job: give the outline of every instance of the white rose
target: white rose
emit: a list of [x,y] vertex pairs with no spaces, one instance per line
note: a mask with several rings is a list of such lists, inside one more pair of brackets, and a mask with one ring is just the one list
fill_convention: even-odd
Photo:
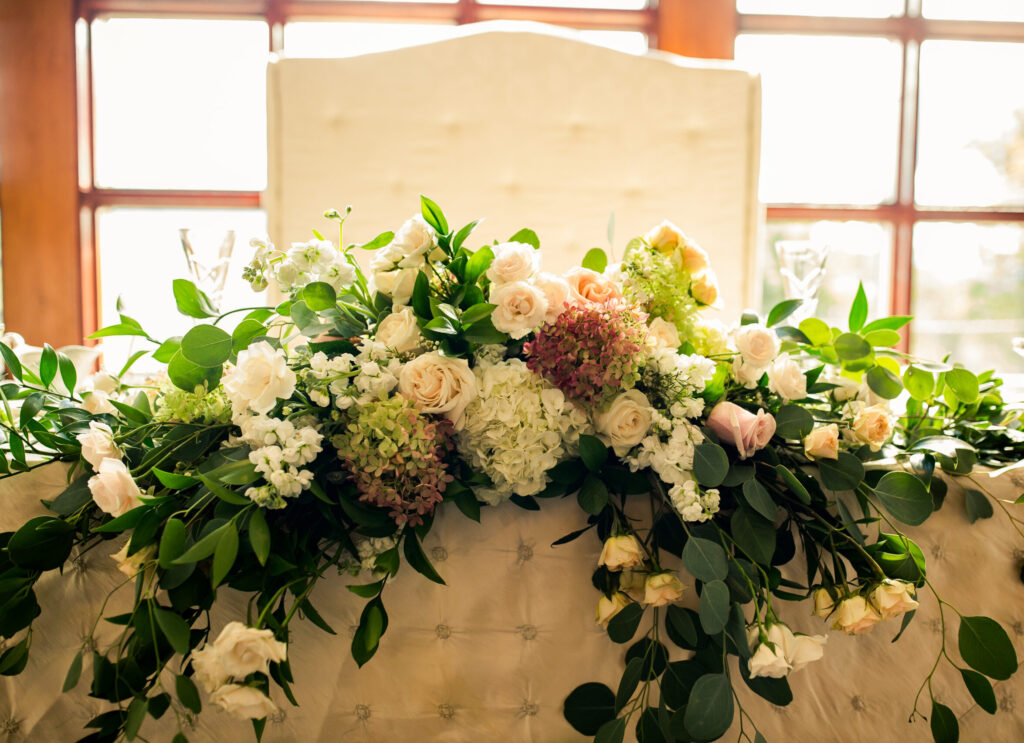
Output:
[[612,447],[617,456],[623,456],[634,446],[640,443],[648,433],[652,422],[652,408],[646,396],[635,388],[618,395],[604,412],[597,413],[594,417],[594,425],[601,439]]
[[417,357],[404,365],[400,372],[398,387],[400,394],[413,402],[425,413],[444,414],[455,426],[456,430],[461,429],[464,409],[476,395],[476,380],[466,360],[443,356],[437,352],[431,352]]
[[833,597],[827,589],[823,588],[819,588],[814,592],[813,597],[814,604],[813,615],[820,618],[826,618],[835,608],[835,602]]
[[548,308],[544,322],[553,323],[564,311],[570,296],[569,284],[562,278],[546,272],[542,272],[533,279],[533,285],[543,292],[548,304]]
[[767,627],[765,641],[762,641],[760,629],[756,626],[748,629],[748,639],[753,656],[748,661],[748,667],[751,678],[761,677],[776,678],[785,678],[792,669],[792,665],[787,659],[785,651],[785,640],[784,633],[789,632],[788,628],[781,624],[775,624]]
[[765,372],[763,367],[759,366],[755,366],[745,362],[741,354],[734,357],[732,367],[733,376],[737,382],[746,388],[753,389],[757,387],[760,380],[763,376]]
[[807,395],[806,378],[797,363],[790,356],[784,356],[776,359],[768,368],[769,390],[777,394],[785,400],[789,401],[804,399]]
[[662,606],[679,601],[683,595],[684,587],[677,576],[671,573],[658,573],[648,576],[645,585],[643,603],[653,607]]
[[790,632],[784,644],[787,661],[792,665],[792,672],[800,670],[808,664],[823,657],[824,653],[824,646],[827,641],[827,637],[822,635],[814,635],[794,634]]
[[690,293],[696,301],[704,305],[714,305],[718,298],[719,292],[717,276],[713,270],[709,268],[705,268],[693,274],[690,289]]
[[540,260],[540,253],[532,245],[516,242],[509,242],[496,245],[493,249],[495,256],[486,273],[487,277],[494,283],[505,283],[519,281],[525,281],[531,278],[539,268]]
[[548,303],[543,291],[524,281],[516,281],[491,286],[489,301],[496,306],[491,316],[495,329],[507,333],[514,339],[520,339],[544,323],[548,309]]
[[274,639],[273,631],[266,629],[257,629],[235,621],[226,625],[214,642],[218,662],[226,675],[239,680],[255,672],[267,673],[271,662],[281,663],[286,659],[287,645]]
[[90,432],[80,434],[76,437],[81,446],[81,455],[96,471],[103,459],[109,458],[116,459],[122,459],[123,453],[114,442],[111,428],[105,424],[97,421],[89,421]]
[[422,338],[415,315],[411,307],[406,306],[390,314],[379,323],[376,329],[376,340],[398,353],[403,353],[415,350],[421,345]]
[[119,381],[107,372],[101,371],[93,374],[89,378],[88,383],[94,391],[98,391],[103,392],[109,396],[116,392],[119,385]]
[[598,602],[596,616],[596,621],[604,627],[606,627],[612,618],[633,601],[622,591],[617,591],[610,597],[602,595]]
[[237,719],[258,719],[265,718],[276,713],[278,709],[269,697],[259,690],[253,687],[234,684],[226,684],[213,691],[209,699]]
[[288,366],[283,349],[275,349],[268,341],[261,341],[240,352],[234,370],[224,382],[224,387],[235,413],[239,414],[248,409],[266,415],[276,404],[279,399],[288,399],[294,391],[296,382],[296,375]]
[[778,336],[765,326],[758,324],[749,324],[738,327],[733,333],[733,341],[745,364],[763,369],[769,365],[776,357],[780,350],[780,342]]
[[887,579],[870,592],[871,602],[880,614],[883,620],[890,619],[909,611],[916,610],[919,603],[914,599],[915,591],[913,584],[904,581]]
[[678,349],[681,344],[681,341],[678,330],[674,323],[669,322],[662,318],[658,317],[652,320],[648,327],[647,341],[656,348],[666,348],[674,351]]
[[681,262],[684,269],[691,274],[697,274],[702,271],[706,270],[710,271],[709,267],[710,263],[708,254],[698,245],[685,237],[685,242],[681,247]]
[[855,398],[859,392],[860,386],[858,382],[849,378],[836,375],[830,375],[821,381],[837,386],[831,392],[834,399],[838,402],[843,402]]
[[194,672],[194,677],[203,687],[208,694],[212,693],[227,681],[229,677],[220,662],[218,651],[214,644],[208,642],[204,647],[193,651],[191,658],[191,662]]
[[379,292],[391,298],[394,305],[405,305],[410,301],[419,269],[415,268],[402,268],[394,270],[375,273],[372,278],[374,292]]
[[140,490],[123,462],[119,459],[108,458],[101,461],[94,476],[89,479],[88,485],[94,501],[101,510],[115,517],[119,516],[142,504]]
[[811,459],[838,459],[839,426],[835,423],[813,429],[803,440],[805,455]]
[[611,537],[605,541],[599,560],[599,566],[604,566],[613,571],[617,571],[637,567],[643,564],[645,557],[642,547],[634,535],[620,535]]
[[403,258],[399,263],[404,266],[409,266],[422,261],[422,257],[431,252],[436,246],[436,233],[421,215],[415,215],[403,224],[392,241],[392,245],[400,252]]
[[855,415],[852,425],[853,433],[857,440],[869,446],[872,451],[879,451],[884,444],[889,440],[893,432],[893,416],[886,405],[876,405],[863,408]]
[[838,604],[834,615],[835,619],[832,628],[853,635],[866,633],[873,629],[874,625],[881,621],[881,616],[867,601],[863,596],[856,595],[846,598]]
[[95,390],[90,392],[86,392],[81,395],[82,403],[82,407],[90,413],[94,415],[105,414],[114,414],[117,412],[113,405],[110,403],[108,394],[99,390]]

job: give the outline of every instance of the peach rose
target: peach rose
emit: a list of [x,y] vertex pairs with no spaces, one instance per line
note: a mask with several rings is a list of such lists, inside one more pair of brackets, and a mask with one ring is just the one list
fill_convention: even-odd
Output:
[[835,423],[813,429],[803,440],[805,455],[811,459],[838,459],[839,426]]
[[476,395],[476,383],[474,375],[465,359],[443,356],[437,352],[431,352],[417,357],[404,365],[399,375],[398,389],[400,394],[413,402],[425,413],[444,414],[454,425],[457,430],[461,429],[463,414],[467,405]]
[[775,418],[760,408],[756,415],[728,401],[721,401],[713,408],[706,422],[723,443],[732,444],[737,450],[741,459],[746,459],[767,445],[776,430]]
[[881,621],[882,617],[867,601],[863,596],[850,596],[839,603],[835,613],[835,619],[832,628],[851,635],[864,634],[872,630],[875,624]]
[[637,539],[631,535],[620,535],[611,537],[605,541],[599,560],[599,565],[607,567],[610,571],[617,571],[637,567],[643,564],[645,557],[644,551]]
[[709,268],[705,268],[693,274],[690,289],[690,293],[696,301],[704,305],[713,305],[717,301],[719,293],[717,276],[713,270]]
[[565,276],[570,290],[570,302],[574,304],[589,303],[601,303],[613,299],[620,299],[622,295],[620,289],[617,284],[606,276],[589,269],[579,267],[571,269]]
[[917,609],[918,603],[915,599],[915,587],[911,583],[899,580],[886,579],[874,589],[870,593],[871,602],[880,614],[883,620],[889,619]]
[[893,415],[886,405],[880,404],[862,408],[855,416],[852,425],[853,433],[857,440],[869,446],[872,451],[879,451],[884,444],[889,440],[893,432]]

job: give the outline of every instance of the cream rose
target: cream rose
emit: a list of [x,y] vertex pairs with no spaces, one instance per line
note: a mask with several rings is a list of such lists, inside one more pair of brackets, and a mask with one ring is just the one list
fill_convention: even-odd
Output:
[[226,676],[241,679],[255,672],[267,673],[271,662],[281,663],[286,659],[287,645],[274,639],[273,631],[266,629],[258,629],[247,626],[241,622],[233,621],[226,625],[214,642],[217,660]]
[[757,451],[765,447],[775,433],[776,423],[772,415],[759,408],[756,415],[728,401],[722,401],[713,408],[707,420],[708,425],[716,434],[721,442],[733,445],[737,450],[741,459],[745,459],[751,456]]
[[457,430],[461,429],[464,409],[476,395],[476,380],[466,360],[443,356],[437,352],[431,352],[417,357],[404,365],[399,374],[398,391],[405,397],[413,402],[425,413],[442,414],[452,422]]
[[819,588],[813,593],[814,608],[812,612],[813,615],[820,618],[826,618],[835,608],[835,600],[829,591],[824,588]]
[[830,375],[821,381],[837,386],[831,392],[832,398],[838,402],[844,402],[854,398],[858,395],[860,387],[859,383],[849,378],[838,375]]
[[917,609],[918,603],[915,599],[915,587],[911,583],[898,580],[886,579],[870,592],[870,602],[876,609],[884,620],[890,619],[903,614]]
[[653,228],[644,235],[644,241],[654,249],[668,254],[674,252],[676,248],[686,243],[687,239],[684,233],[676,226],[672,222],[665,220]]
[[867,601],[863,596],[858,595],[849,597],[840,602],[835,611],[833,629],[842,631],[851,635],[864,634],[870,631],[881,619],[880,615]]
[[415,215],[404,223],[392,240],[392,247],[403,257],[398,262],[401,267],[415,267],[423,263],[424,257],[433,250],[436,245],[436,233],[421,215]]
[[533,285],[543,292],[548,303],[548,308],[545,318],[545,322],[554,322],[564,311],[570,295],[570,289],[568,283],[562,278],[546,272],[541,272],[532,281]]
[[635,388],[618,395],[611,403],[606,411],[598,413],[594,416],[594,424],[600,438],[613,448],[617,456],[624,456],[634,446],[640,443],[647,434],[651,426],[653,410],[646,396]]
[[790,632],[784,644],[787,661],[792,665],[792,672],[799,671],[811,662],[821,659],[824,654],[824,646],[827,642],[827,636],[817,635],[794,634]]
[[681,248],[681,260],[682,266],[689,274],[696,274],[704,270],[709,270],[710,262],[708,254],[700,246],[684,237],[685,241]]
[[489,300],[496,306],[491,315],[492,322],[497,330],[508,333],[513,339],[520,339],[539,327],[545,322],[548,309],[548,304],[544,291],[524,281],[515,281],[491,286]]
[[807,395],[806,378],[798,364],[789,356],[783,356],[774,360],[767,369],[769,390],[788,401],[804,399]]
[[718,298],[719,294],[718,280],[717,276],[713,270],[709,268],[705,268],[693,274],[690,287],[690,293],[696,301],[704,305],[714,305]]
[[644,594],[645,590],[647,574],[645,572],[625,569],[621,571],[619,575],[619,589],[632,597],[642,598]]
[[838,459],[839,432],[838,425],[834,423],[813,429],[803,440],[804,450],[806,456],[811,459]]
[[644,604],[655,607],[667,605],[678,601],[683,597],[684,586],[675,574],[665,572],[649,575],[646,580],[643,600]]
[[757,387],[761,379],[765,373],[764,367],[756,366],[746,363],[741,355],[736,355],[733,360],[732,365],[733,376],[738,383],[748,389],[753,389]]
[[275,349],[268,341],[260,341],[239,352],[237,362],[233,371],[224,382],[224,387],[235,413],[240,414],[248,409],[261,414],[268,414],[280,399],[288,399],[294,391],[296,383],[296,375],[288,366],[283,349]]
[[109,458],[116,459],[121,459],[124,455],[114,442],[112,429],[105,424],[97,421],[90,421],[89,432],[80,434],[76,437],[81,446],[81,455],[96,471],[103,459]]
[[88,480],[88,486],[95,503],[102,511],[115,517],[120,516],[138,506],[142,505],[141,492],[124,463],[120,459],[108,458],[101,461],[97,468],[97,473]]
[[620,591],[616,591],[610,596],[602,595],[598,602],[596,616],[596,622],[606,627],[612,618],[633,601],[624,593]]
[[765,368],[774,360],[779,353],[781,344],[777,335],[765,326],[758,324],[749,324],[738,327],[733,333],[733,341],[745,364],[755,367]]
[[517,242],[507,242],[494,246],[493,251],[495,256],[486,273],[487,277],[494,283],[506,283],[518,281],[527,281],[538,271],[540,263],[540,252],[531,245]]
[[83,408],[93,415],[106,414],[114,414],[117,412],[113,405],[110,403],[108,394],[99,390],[92,391],[83,393],[81,396]]
[[666,348],[674,351],[678,349],[681,344],[681,341],[678,330],[674,323],[668,322],[663,318],[657,317],[652,320],[648,327],[647,339],[649,344],[657,348]]
[[762,639],[760,629],[756,626],[748,628],[748,640],[752,655],[748,662],[748,669],[751,677],[785,678],[793,668],[786,656],[783,632],[792,634],[784,624],[774,624],[767,628]]
[[869,446],[872,451],[879,451],[884,444],[891,438],[893,431],[893,416],[887,406],[882,404],[863,408],[855,415],[852,425],[853,433],[857,440]]
[[620,299],[622,295],[619,286],[606,276],[589,269],[578,267],[570,270],[565,277],[570,289],[570,302],[574,304],[602,303],[612,299]]
[[261,691],[253,687],[234,684],[225,684],[210,694],[210,701],[216,704],[238,720],[259,719],[267,717],[276,713],[278,709],[271,699]]
[[643,564],[645,557],[642,547],[636,538],[631,535],[620,535],[611,537],[605,541],[599,560],[599,565],[607,567],[610,571],[617,571],[637,567]]
[[421,344],[423,339],[418,326],[417,319],[411,307],[406,306],[390,314],[379,323],[376,330],[376,340],[399,354],[416,350]]
[[204,647],[193,651],[191,658],[191,662],[194,672],[194,677],[203,687],[208,694],[214,691],[228,681],[229,677],[220,662],[219,653],[213,642],[208,642]]
[[402,268],[394,270],[383,271],[373,274],[372,285],[374,290],[390,297],[395,306],[407,305],[410,300],[414,289],[416,278],[419,272],[419,268]]

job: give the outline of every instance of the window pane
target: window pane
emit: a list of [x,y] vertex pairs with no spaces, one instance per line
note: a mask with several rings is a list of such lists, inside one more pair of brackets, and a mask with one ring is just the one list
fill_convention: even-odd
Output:
[[899,43],[885,39],[867,38],[746,34],[736,38],[736,60],[763,75],[761,198],[767,202],[850,204],[875,204],[894,200],[897,162],[902,60]]
[[808,240],[829,245],[829,252],[825,266],[825,277],[818,294],[819,302],[814,315],[836,325],[845,327],[849,313],[859,282],[863,282],[872,317],[889,314],[889,301],[892,230],[887,224],[847,221],[788,222],[772,221],[766,225],[766,237],[761,263],[764,275],[762,307],[765,312],[785,298],[774,246],[779,240]]
[[259,190],[266,186],[265,69],[269,45],[268,25],[261,21],[114,18],[93,23],[93,57],[95,109],[96,179],[101,187]]
[[647,0],[477,0],[483,4],[501,4],[542,7],[565,7],[607,9],[630,9],[637,10],[646,8],[648,4]]
[[610,48],[615,50],[638,55],[645,54],[649,48],[647,35],[641,32],[620,31],[583,30],[578,33],[582,40],[593,44]]
[[771,14],[786,14],[816,16],[881,17],[897,16],[903,13],[904,0],[737,0],[737,10],[742,13]]
[[966,223],[928,223],[918,223],[914,230],[912,328],[912,352],[923,357],[940,359],[951,352],[951,360],[978,371],[994,368],[1014,372],[1020,371],[1024,363],[1011,349],[1011,337],[1024,335],[1024,245],[1024,227],[1016,224],[983,225]]
[[917,201],[921,204],[959,206],[1024,206],[1024,86],[1013,83],[1024,64],[1024,44],[956,41],[927,41],[921,47],[921,64],[918,163],[915,182]]
[[[124,313],[138,320],[151,336],[160,340],[183,333],[194,322],[176,312],[171,283],[174,278],[190,278],[178,231],[186,227],[198,262],[203,265],[215,264],[219,249],[228,229],[235,232],[234,250],[229,264],[221,307],[228,309],[264,304],[263,295],[256,295],[241,277],[242,270],[253,255],[248,241],[253,237],[265,238],[267,230],[266,214],[259,210],[175,209],[116,207],[97,210],[97,234],[101,296],[101,326],[118,322],[117,302],[120,297]],[[102,341],[106,368],[116,371],[132,352],[153,346],[142,339],[108,338]],[[141,359],[132,370],[149,371],[159,367],[150,359]],[[220,323],[229,331],[245,314],[240,313]]]
[[922,10],[924,16],[929,18],[948,19],[990,20],[995,21],[1024,21],[1024,3],[1018,0],[943,0],[924,0]]
[[396,49],[450,38],[458,33],[456,25],[349,22],[295,22],[284,25],[284,53],[292,57],[344,57]]

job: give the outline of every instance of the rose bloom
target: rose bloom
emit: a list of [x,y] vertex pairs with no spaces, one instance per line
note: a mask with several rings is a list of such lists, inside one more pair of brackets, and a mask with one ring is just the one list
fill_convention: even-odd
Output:
[[405,265],[415,265],[417,259],[431,252],[436,245],[436,234],[434,230],[421,215],[415,215],[405,222],[396,234],[392,241],[393,249],[400,253]]
[[806,378],[797,363],[790,356],[782,356],[773,361],[767,371],[769,381],[768,386],[770,391],[778,395],[787,401],[804,399],[807,395]]
[[649,575],[645,583],[643,603],[655,607],[662,606],[679,601],[683,597],[684,587],[676,575],[667,572]]
[[120,572],[128,577],[135,577],[143,568],[147,563],[155,557],[157,549],[155,545],[147,545],[130,556],[128,554],[129,542],[126,542],[122,549],[110,556],[117,564],[117,568]]
[[766,446],[776,431],[776,423],[774,417],[760,408],[756,415],[739,406],[727,401],[721,401],[713,408],[707,420],[709,426],[723,443],[731,444],[736,448],[741,459],[745,459]]
[[686,235],[679,228],[669,221],[665,220],[647,232],[643,239],[654,249],[667,254],[674,252],[676,248],[688,242]]
[[119,459],[108,458],[101,461],[96,474],[89,479],[88,486],[94,501],[101,510],[115,517],[120,516],[138,506],[142,505],[141,492],[124,463]]
[[684,237],[685,242],[682,246],[681,253],[681,262],[684,269],[691,274],[696,274],[704,270],[709,270],[710,263],[708,254],[697,244]]
[[681,341],[678,330],[674,323],[668,322],[663,318],[657,317],[650,321],[648,328],[647,339],[649,344],[656,348],[664,348],[675,350],[681,345]]
[[693,275],[690,289],[690,293],[696,301],[704,305],[714,305],[718,298],[719,293],[717,276],[711,268],[704,268]]
[[569,284],[562,278],[550,273],[542,272],[535,277],[532,282],[535,287],[543,292],[548,304],[547,312],[544,319],[548,323],[554,322],[565,309],[570,293]]
[[647,574],[641,571],[630,570],[626,569],[619,572],[619,589],[632,597],[643,597],[645,590]]
[[81,446],[81,456],[92,466],[94,470],[98,468],[103,459],[109,458],[116,459],[122,459],[123,453],[114,443],[112,429],[105,424],[97,421],[90,421],[89,432],[80,434],[76,437]]
[[741,355],[736,355],[733,360],[732,367],[733,376],[739,384],[748,389],[753,389],[757,387],[761,379],[765,373],[765,368],[746,363]]
[[602,303],[612,299],[620,299],[622,295],[619,286],[606,276],[589,269],[578,267],[570,270],[565,277],[570,289],[570,302],[574,304],[597,303]]
[[870,593],[871,604],[877,609],[883,620],[890,619],[909,611],[916,610],[919,603],[914,599],[915,587],[911,583],[898,580],[886,579],[874,589]]
[[82,408],[94,415],[103,414],[116,414],[116,410],[109,400],[109,394],[99,390],[95,390],[90,392],[86,392],[81,395],[82,403]]
[[255,672],[267,673],[271,662],[281,663],[286,659],[287,645],[275,639],[272,631],[268,629],[257,629],[235,621],[226,625],[213,644],[217,660],[226,676],[241,679]]
[[827,636],[796,634],[790,632],[784,644],[786,656],[792,667],[792,672],[800,670],[811,662],[821,659],[824,654],[824,646],[827,641]]
[[233,371],[224,382],[224,388],[235,412],[240,413],[248,409],[261,414],[267,414],[276,404],[279,399],[288,399],[294,391],[296,382],[296,375],[288,366],[284,351],[280,349],[275,349],[268,341],[260,341],[239,352],[237,362]]
[[814,604],[813,615],[820,618],[826,618],[835,608],[835,602],[833,597],[826,588],[819,588],[814,592],[813,597]]
[[404,353],[416,350],[420,345],[423,339],[418,326],[417,319],[411,307],[406,306],[391,313],[378,324],[374,338],[397,353]]
[[402,269],[382,271],[372,274],[372,289],[391,298],[395,306],[406,305],[410,301],[418,273],[420,272],[418,268],[400,268]]
[[539,268],[540,258],[540,252],[531,245],[517,242],[507,242],[494,246],[493,251],[495,256],[486,273],[487,277],[494,283],[504,283],[529,280]]
[[838,604],[835,613],[835,620],[832,626],[833,629],[840,630],[851,635],[864,634],[872,630],[874,625],[881,621],[881,616],[867,601],[863,596],[857,595],[846,598]]
[[492,284],[489,298],[490,302],[496,306],[491,315],[491,319],[496,329],[507,333],[514,339],[520,339],[536,329],[546,321],[548,304],[544,291],[524,281],[515,281],[510,283]]
[[783,631],[789,632],[788,628],[781,624],[773,624],[765,630],[766,641],[762,642],[760,629],[756,626],[748,628],[748,640],[752,655],[748,662],[748,668],[751,678],[763,677],[770,678],[785,678],[793,668],[786,658]]
[[271,699],[261,691],[253,687],[234,684],[225,684],[210,694],[210,701],[216,704],[238,720],[265,718],[276,713],[278,709]]
[[612,571],[617,571],[641,566],[644,562],[645,557],[642,547],[634,535],[620,535],[611,537],[605,541],[599,560],[599,566],[603,565]]
[[398,387],[399,393],[414,403],[425,413],[442,414],[452,422],[456,429],[461,429],[463,414],[467,405],[476,395],[476,380],[466,360],[443,356],[437,352],[431,352],[417,357],[404,365],[400,372]]
[[741,355],[745,363],[755,367],[765,368],[774,360],[779,353],[781,345],[778,336],[771,330],[761,324],[750,324],[741,326],[733,331],[732,338],[737,350]]
[[617,456],[623,456],[634,446],[640,443],[647,434],[652,422],[652,408],[646,396],[635,388],[619,395],[612,401],[607,410],[594,416],[594,425],[601,439],[612,447]]
[[612,618],[633,601],[622,591],[617,591],[610,596],[602,595],[598,602],[596,616],[596,622],[606,627]]
[[884,444],[889,440],[893,432],[893,416],[886,405],[879,404],[863,408],[857,413],[853,421],[852,427],[854,435],[860,442],[869,446],[872,451],[879,451]]
[[835,423],[813,429],[803,440],[805,455],[811,459],[838,459],[839,426]]

